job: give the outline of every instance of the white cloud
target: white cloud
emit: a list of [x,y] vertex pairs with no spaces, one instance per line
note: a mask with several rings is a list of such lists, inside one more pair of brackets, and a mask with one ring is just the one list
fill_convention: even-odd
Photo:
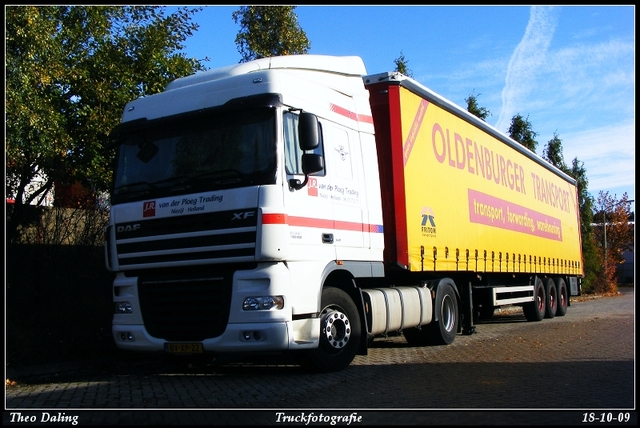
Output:
[[555,129],[563,142],[564,161],[570,164],[575,157],[583,163],[589,182],[589,191],[592,195],[602,191],[620,194],[626,192],[633,198],[635,186],[635,81],[634,66],[635,48],[633,43],[617,39],[611,39],[591,44],[575,44],[552,50],[550,46],[558,22],[556,9],[547,7],[532,7],[525,34],[514,51],[507,67],[505,85],[502,90],[502,103],[500,113],[495,127],[502,130],[508,129],[512,117],[519,112],[530,119],[533,127],[537,131],[540,153]]
[[538,71],[546,62],[546,54],[555,30],[557,19],[557,14],[553,7],[535,7],[531,8],[529,21],[524,36],[516,48],[508,64],[505,86],[502,92],[502,106],[496,126],[499,129],[508,129],[512,116],[518,112],[517,106],[521,105],[523,100],[533,89]]

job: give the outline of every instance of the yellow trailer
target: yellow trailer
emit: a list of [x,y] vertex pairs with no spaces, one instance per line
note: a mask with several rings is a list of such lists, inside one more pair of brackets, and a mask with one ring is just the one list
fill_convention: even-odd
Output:
[[385,269],[424,274],[425,278],[452,277],[460,290],[461,302],[476,316],[491,316],[495,307],[507,304],[523,304],[527,318],[538,319],[544,316],[564,315],[570,294],[579,294],[579,278],[583,275],[578,198],[575,180],[506,135],[410,78],[397,72],[365,76],[375,126],[381,185],[385,239]]

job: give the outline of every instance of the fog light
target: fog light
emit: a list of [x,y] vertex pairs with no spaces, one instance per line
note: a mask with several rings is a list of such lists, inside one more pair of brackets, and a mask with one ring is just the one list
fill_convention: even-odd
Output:
[[266,339],[266,335],[261,331],[246,331],[242,332],[242,339],[245,341],[262,341]]
[[120,335],[120,340],[123,341],[134,341],[134,337],[132,333],[128,332],[121,332]]

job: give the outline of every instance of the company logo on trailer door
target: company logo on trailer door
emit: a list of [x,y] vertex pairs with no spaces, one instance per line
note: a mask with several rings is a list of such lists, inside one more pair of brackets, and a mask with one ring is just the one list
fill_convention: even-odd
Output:
[[143,217],[153,217],[155,216],[156,202],[157,201],[148,201],[143,203]]
[[423,236],[427,236],[434,237],[436,236],[436,231],[435,216],[432,207],[423,207],[421,214],[421,231]]

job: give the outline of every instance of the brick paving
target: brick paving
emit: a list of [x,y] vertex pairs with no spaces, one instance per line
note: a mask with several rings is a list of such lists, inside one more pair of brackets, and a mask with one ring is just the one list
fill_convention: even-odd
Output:
[[[506,409],[514,411],[536,410],[589,410],[612,409],[635,410],[635,334],[634,294],[632,289],[618,296],[571,303],[567,315],[534,323],[527,322],[520,311],[508,312],[477,326],[477,334],[457,337],[453,345],[436,347],[410,347],[402,336],[375,340],[367,356],[357,356],[352,365],[342,372],[325,374],[310,374],[293,365],[235,364],[180,370],[159,361],[126,365],[121,362],[101,361],[89,369],[56,373],[56,367],[37,375],[18,374],[17,385],[6,387],[5,426],[11,413],[34,411],[39,419],[44,411],[51,413],[81,414],[85,424],[185,424],[212,424],[220,417],[219,424],[247,424],[247,417],[256,424],[274,424],[277,412],[321,411],[346,414],[350,411],[375,411],[375,424],[389,424],[391,416],[407,420],[437,424],[438,412],[429,413],[430,420],[424,421],[425,413],[412,414],[411,410],[449,411],[441,416],[460,423],[453,410],[479,410]],[[158,412],[159,409],[181,409],[189,412]],[[226,411],[200,413],[204,409],[217,409]],[[503,417],[513,418],[518,414],[512,412]],[[81,410],[94,410],[86,416]]]

